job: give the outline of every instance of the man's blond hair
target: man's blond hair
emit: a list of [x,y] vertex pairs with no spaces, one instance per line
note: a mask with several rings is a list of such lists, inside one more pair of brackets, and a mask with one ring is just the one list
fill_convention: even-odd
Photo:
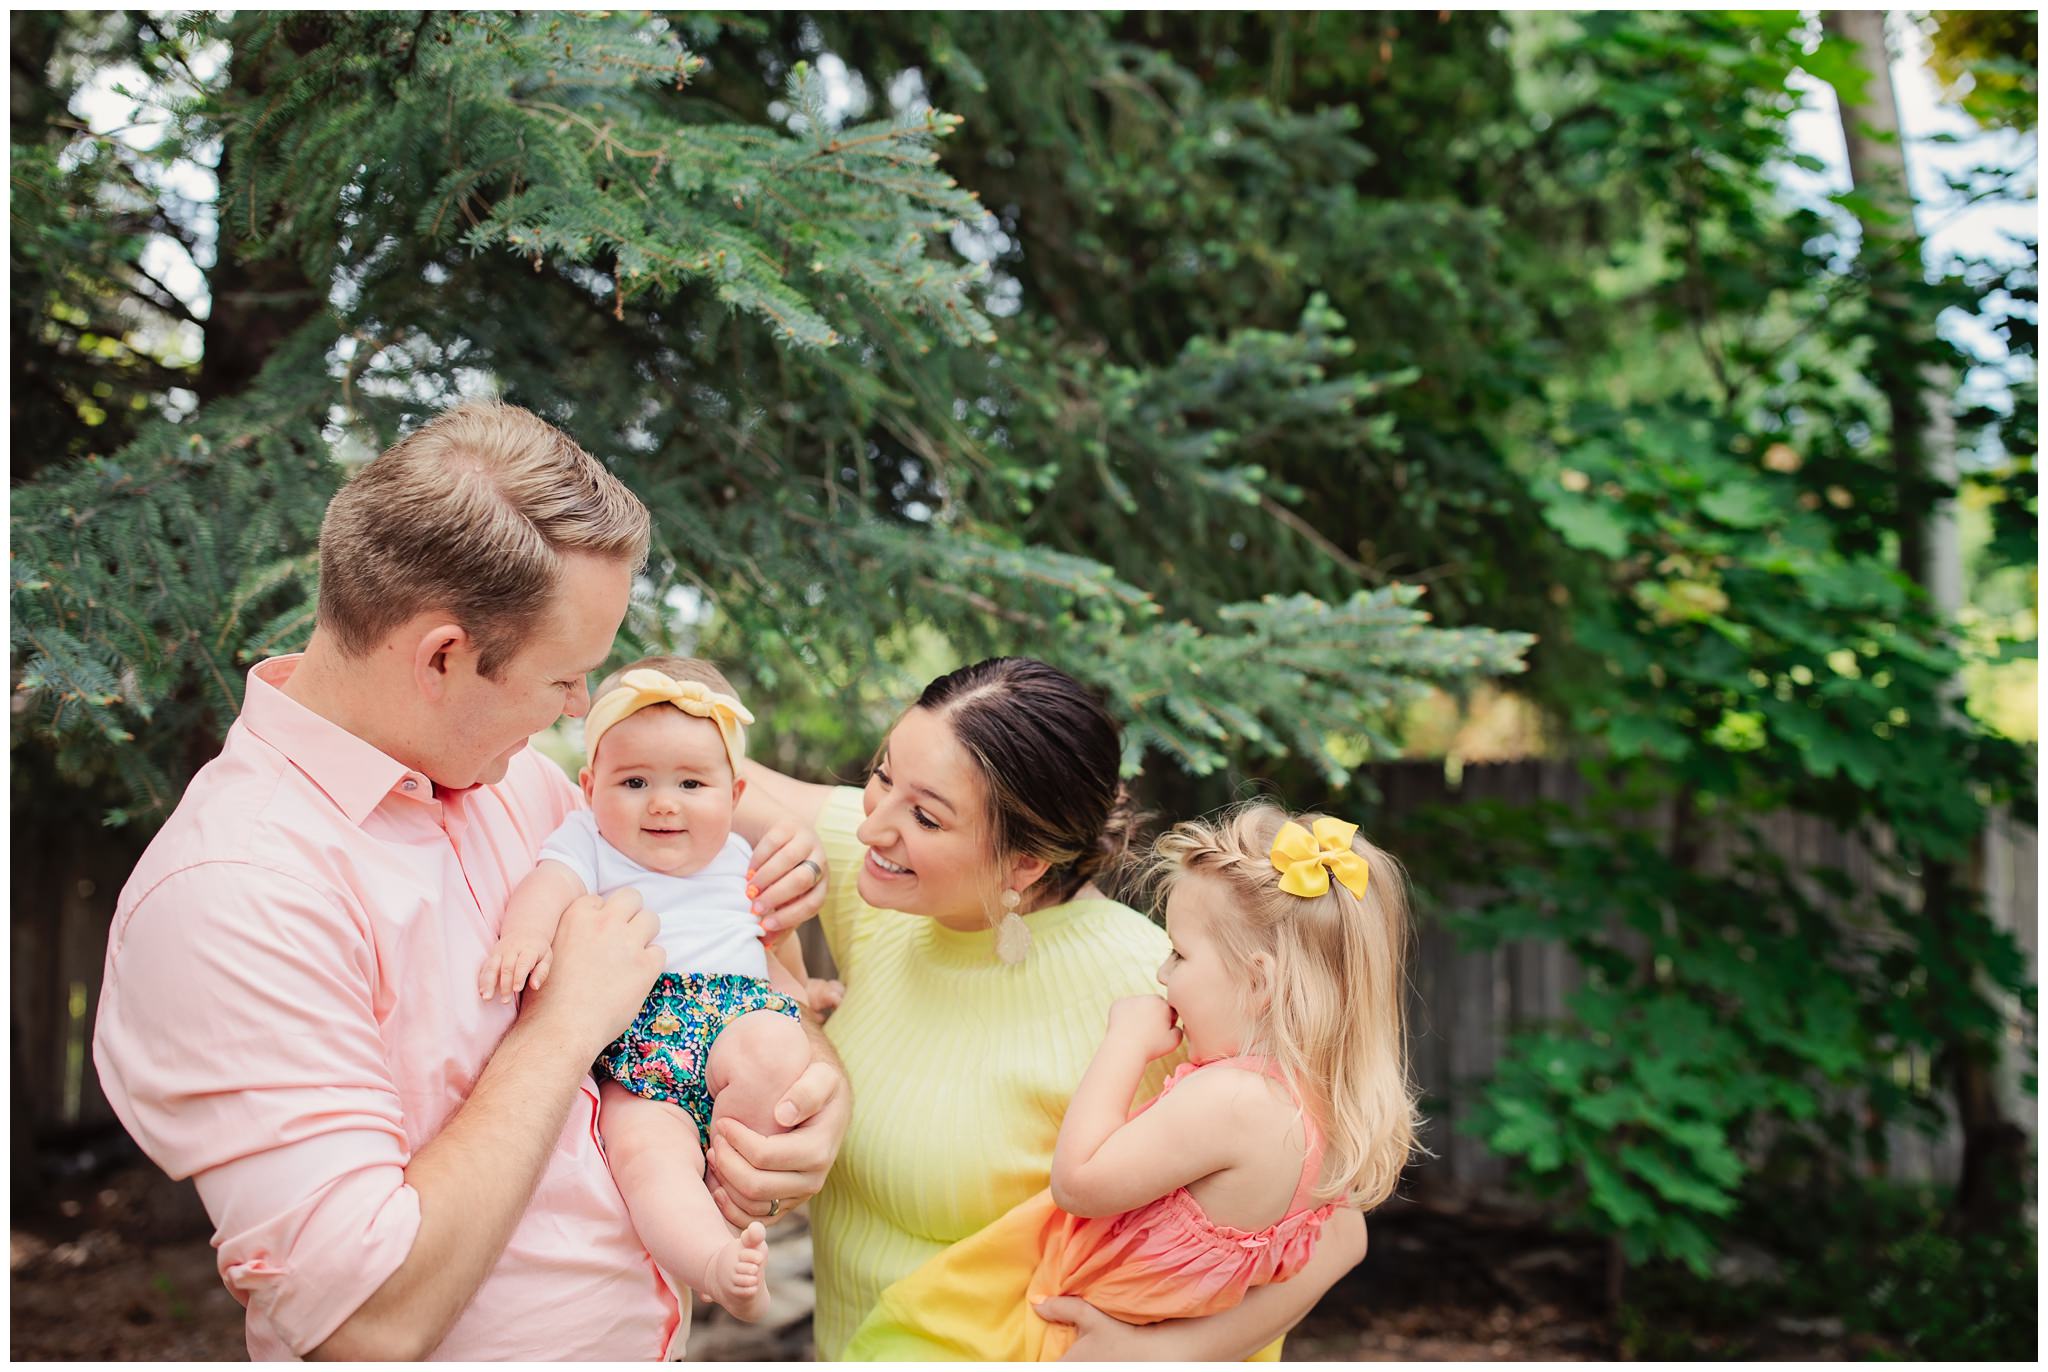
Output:
[[578,552],[644,563],[651,525],[645,506],[599,462],[558,429],[523,408],[489,400],[467,403],[442,413],[373,459],[338,492],[328,506],[321,529],[317,620],[348,657],[364,656],[388,631],[424,610],[445,611],[471,635],[479,652],[478,671],[492,679],[535,629],[556,589],[564,553]]

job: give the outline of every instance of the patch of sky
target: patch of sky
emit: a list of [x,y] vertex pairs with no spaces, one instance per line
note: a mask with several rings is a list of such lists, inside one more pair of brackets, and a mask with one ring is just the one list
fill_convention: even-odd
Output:
[[820,52],[814,63],[825,85],[825,113],[832,128],[838,128],[848,121],[864,116],[873,103],[864,78],[860,73],[849,68],[839,56],[830,52]]
[[1022,298],[1021,282],[1015,277],[992,266],[998,260],[1020,256],[1022,246],[1018,239],[1008,232],[993,213],[984,213],[978,220],[957,224],[951,232],[950,239],[954,251],[965,260],[981,265],[987,273],[981,305],[985,312],[995,317],[1009,317],[1020,311]]
[[919,68],[909,67],[899,72],[889,80],[887,95],[892,111],[900,115],[922,113],[931,108],[927,86]]
[[[697,628],[708,622],[713,612],[713,607],[708,597],[698,588],[684,583],[670,586],[660,597],[671,626]],[[652,583],[642,582],[650,599],[654,593]]]
[[[1982,262],[2000,270],[2027,262],[2035,250],[2039,213],[2036,140],[2019,130],[1983,130],[1957,106],[1944,100],[1928,64],[1931,43],[1921,21],[1893,12],[1888,25],[1892,49],[1890,75],[1898,107],[1916,223],[1924,239],[1923,253],[1930,270],[1947,271]],[[1852,215],[1827,199],[1852,187],[1834,88],[1800,71],[1791,82],[1801,100],[1788,125],[1794,150],[1821,163],[1817,171],[1786,162],[1773,171],[1793,202],[1815,209],[1833,223],[1844,253],[1852,252],[1860,236]],[[1940,335],[1981,360],[1963,376],[1957,403],[2010,413],[2013,386],[2032,375],[2032,361],[2012,356],[1993,327],[1999,314],[2013,306],[2004,292],[1994,292],[1978,313],[1950,307],[1938,319]],[[1818,43],[1817,20],[1808,41]]]

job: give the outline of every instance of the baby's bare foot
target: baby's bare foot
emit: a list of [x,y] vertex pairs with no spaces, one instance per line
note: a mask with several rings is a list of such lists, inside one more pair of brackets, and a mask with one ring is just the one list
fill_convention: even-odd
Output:
[[706,1266],[704,1291],[734,1316],[746,1322],[756,1322],[768,1312],[769,1292],[765,1278],[766,1240],[764,1227],[758,1222],[748,1224],[745,1231],[719,1250]]

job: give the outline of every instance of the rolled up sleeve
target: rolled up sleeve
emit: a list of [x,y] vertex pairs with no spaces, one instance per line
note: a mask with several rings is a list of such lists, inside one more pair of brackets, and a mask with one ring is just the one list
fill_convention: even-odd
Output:
[[219,862],[183,869],[152,888],[116,928],[95,1035],[94,1057],[110,1102],[143,1151],[174,1178],[193,1177],[214,1227],[219,1269],[228,1289],[300,1356],[321,1344],[403,1263],[419,1230],[419,1201],[403,1175],[411,1153],[376,1013],[377,956],[367,929],[333,901],[292,876],[243,863]]

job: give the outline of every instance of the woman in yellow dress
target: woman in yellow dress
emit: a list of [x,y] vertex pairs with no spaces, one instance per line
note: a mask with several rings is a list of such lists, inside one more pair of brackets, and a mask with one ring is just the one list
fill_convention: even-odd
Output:
[[[1156,993],[1154,974],[1170,946],[1162,929],[1094,885],[1120,860],[1133,824],[1119,778],[1121,732],[1097,699],[1071,676],[1039,661],[1004,657],[967,667],[934,681],[888,734],[863,788],[809,785],[748,761],[741,821],[778,812],[814,827],[825,848],[830,888],[820,920],[846,991],[826,1027],[853,1089],[853,1120],[834,1168],[810,1209],[818,1302],[814,1328],[820,1358],[836,1359],[885,1288],[1046,1188],[1061,1120],[1119,997]],[[1278,1340],[1365,1251],[1364,1221],[1356,1210],[1339,1209],[1309,1265],[1293,1280],[1257,1289],[1233,1309],[1196,1319],[1127,1326],[1072,1298],[1049,1301],[1039,1313],[1077,1326],[1072,1358],[1107,1360],[1277,1358]],[[747,1166],[740,1153],[771,1164],[774,1139],[743,1135],[741,1149],[715,1137],[713,1166],[754,1195],[771,1195],[774,1175]],[[1154,1096],[1179,1056],[1165,1057],[1140,1084],[1135,1100]],[[932,1312],[935,1326],[972,1325],[972,1311]],[[936,1359],[963,1355],[936,1334],[927,1352]],[[728,1216],[749,1213],[727,1194]]]

